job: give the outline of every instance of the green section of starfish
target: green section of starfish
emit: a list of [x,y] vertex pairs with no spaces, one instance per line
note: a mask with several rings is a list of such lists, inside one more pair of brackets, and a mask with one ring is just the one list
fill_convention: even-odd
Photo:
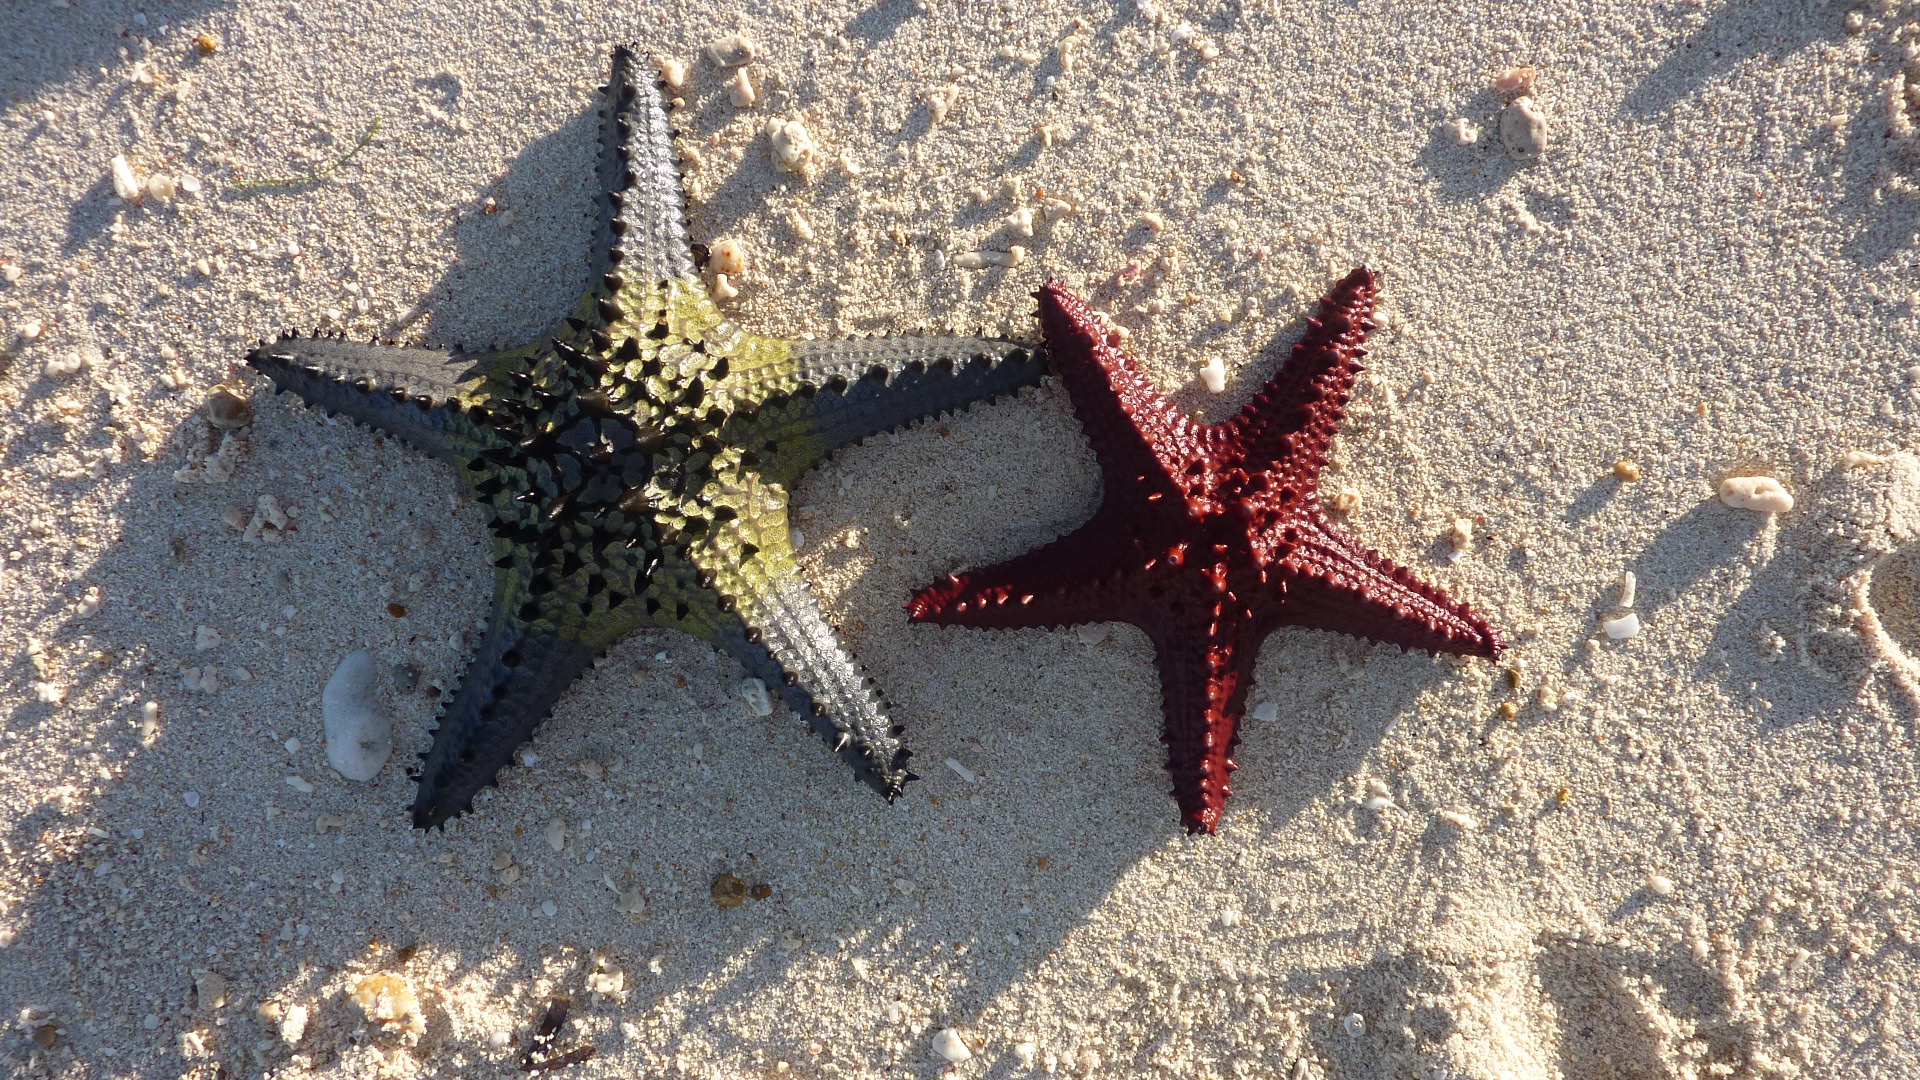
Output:
[[427,828],[465,811],[593,658],[633,630],[650,625],[681,629],[732,654],[787,702],[870,785],[892,798],[910,777],[897,727],[820,610],[793,560],[787,511],[792,484],[832,450],[881,431],[1038,382],[1046,368],[1037,350],[1007,341],[961,337],[793,341],[747,333],[718,311],[698,276],[686,231],[671,132],[656,89],[637,77],[633,52],[616,50],[601,171],[607,190],[599,256],[604,278],[550,334],[517,349],[468,353],[293,336],[255,350],[249,363],[310,403],[387,431],[456,466],[491,513],[497,579],[489,630],[441,718],[422,768],[414,821]]

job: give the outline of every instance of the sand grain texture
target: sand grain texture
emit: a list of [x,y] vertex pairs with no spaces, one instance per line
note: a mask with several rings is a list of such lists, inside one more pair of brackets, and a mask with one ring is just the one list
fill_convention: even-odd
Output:
[[[1319,3],[599,5],[523,0],[494,5],[33,1],[0,7],[0,618],[9,659],[0,740],[0,1060],[22,1077],[495,1076],[514,1072],[553,996],[573,1001],[551,1052],[597,1051],[554,1076],[901,1077],[943,1074],[936,1033],[963,1032],[977,1076],[1060,1076],[1342,1078],[1840,1077],[1918,1073],[1915,728],[1920,630],[1920,177],[1917,3]],[[1219,838],[1180,836],[1156,738],[1158,685],[1141,635],[908,629],[902,600],[941,572],[1008,558],[1083,521],[1099,498],[1095,463],[1055,386],[846,449],[802,484],[797,522],[814,586],[905,722],[925,778],[891,808],[857,785],[781,708],[756,718],[731,661],[666,632],[627,640],[577,687],[479,811],[430,836],[409,829],[404,761],[426,745],[436,694],[457,678],[489,597],[486,530],[450,470],[370,432],[328,422],[235,368],[252,342],[290,327],[440,343],[528,340],[585,286],[598,85],[615,40],[682,60],[691,230],[753,252],[730,307],[742,324],[778,333],[1031,332],[1031,289],[1055,273],[1112,315],[1144,369],[1184,407],[1217,420],[1270,375],[1325,287],[1360,262],[1382,271],[1384,321],[1326,481],[1359,536],[1490,615],[1515,644],[1500,665],[1436,660],[1320,633],[1280,632],[1264,648],[1235,791]],[[366,785],[327,769],[319,695],[339,657],[366,647],[381,666],[396,758]],[[1538,162],[1516,162],[1499,142],[1499,74],[1521,65],[1552,134]],[[754,108],[737,109],[704,46],[731,32],[753,40]],[[1722,479],[1774,476],[1796,503],[1775,516],[1722,505]],[[766,121],[800,121],[815,145],[801,171],[775,168]],[[215,427],[200,407],[225,380],[251,392],[251,425]],[[1623,570],[1637,575],[1638,637],[1608,640]],[[364,150],[316,183],[242,187],[329,168],[380,121]],[[110,163],[121,155],[148,194],[121,200]],[[739,907],[713,903],[721,873],[747,886]],[[1208,358],[1225,360],[1221,395],[1201,385]],[[1458,562],[1448,532],[1475,523]]]

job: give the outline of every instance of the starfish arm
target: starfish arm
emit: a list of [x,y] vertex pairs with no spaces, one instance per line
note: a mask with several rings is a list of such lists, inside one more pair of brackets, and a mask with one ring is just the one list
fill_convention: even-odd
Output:
[[1261,638],[1246,620],[1215,621],[1208,624],[1173,618],[1154,619],[1143,626],[1152,642],[1161,682],[1163,721],[1161,740],[1167,747],[1167,768],[1175,784],[1172,792],[1188,833],[1215,833],[1230,791],[1230,776],[1238,767],[1231,755],[1239,742],[1237,727],[1243,713]]
[[753,532],[769,544],[749,559],[730,564],[715,555],[727,545],[715,543],[698,546],[690,558],[668,560],[655,575],[650,604],[656,624],[680,629],[736,657],[750,674],[783,698],[800,718],[871,787],[892,799],[913,776],[905,767],[910,754],[866,675],[830,625],[791,558],[790,548],[763,529]]
[[432,828],[471,809],[472,799],[482,788],[497,783],[497,775],[550,712],[562,693],[590,666],[598,650],[591,645],[522,615],[527,598],[524,573],[505,569],[497,576],[495,599],[486,634],[453,696],[442,706],[430,749],[423,755],[413,816],[416,828]]
[[1228,424],[1249,462],[1281,461],[1296,483],[1311,481],[1325,461],[1366,352],[1363,343],[1373,324],[1370,318],[1378,288],[1376,274],[1363,267],[1353,271],[1322,299],[1317,316],[1308,320],[1308,331],[1274,375]]
[[746,368],[720,388],[750,406],[737,414],[728,431],[728,439],[755,449],[765,473],[788,486],[835,449],[916,421],[990,400],[1041,381],[1047,372],[1044,352],[1034,346],[991,337],[900,337],[789,342],[783,353],[768,352],[762,363]]
[[1299,544],[1289,556],[1285,591],[1278,604],[1267,609],[1277,624],[1317,628],[1433,653],[1495,657],[1506,647],[1499,631],[1470,606],[1417,579],[1409,570],[1364,547],[1328,520],[1321,518],[1307,522]]
[[1131,547],[1125,526],[1104,509],[1079,529],[1018,557],[992,566],[956,574],[916,592],[905,606],[911,622],[996,629],[1049,628],[1099,621],[1125,620],[1131,613],[1131,593],[1119,585]]
[[459,465],[498,443],[497,437],[464,408],[465,400],[498,362],[490,356],[430,348],[354,342],[339,338],[289,336],[252,350],[246,361],[269,378],[279,390],[294,393],[311,406],[346,417],[405,440],[423,452]]
[[599,173],[605,195],[595,246],[596,271],[652,283],[695,276],[693,251],[685,222],[685,203],[674,145],[675,136],[658,85],[633,47],[619,46],[615,51],[607,90]]
[[1043,335],[1085,434],[1097,453],[1108,492],[1144,481],[1167,496],[1178,493],[1164,479],[1182,473],[1189,455],[1208,439],[1205,429],[1180,413],[1130,362],[1090,308],[1058,282],[1049,281],[1036,293]]

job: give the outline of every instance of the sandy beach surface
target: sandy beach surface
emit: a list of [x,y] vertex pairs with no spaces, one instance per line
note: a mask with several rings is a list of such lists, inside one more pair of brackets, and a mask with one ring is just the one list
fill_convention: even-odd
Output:
[[[572,1008],[537,1058],[563,1077],[1115,1077],[1500,1080],[1920,1075],[1920,797],[1915,771],[1920,635],[1920,336],[1920,2],[1779,0],[1440,5],[1394,0],[689,3],[9,0],[0,14],[0,628],[0,1058],[8,1075],[39,1077],[493,1077],[516,1073],[556,995]],[[411,764],[486,617],[489,535],[455,472],[394,441],[313,413],[239,365],[252,343],[290,327],[440,344],[529,341],[586,287],[601,83],[616,41],[679,62],[690,230],[750,253],[728,312],[749,329],[784,335],[978,330],[1032,338],[1033,287],[1055,274],[1112,317],[1141,367],[1185,410],[1222,419],[1276,369],[1321,293],[1356,264],[1381,271],[1383,324],[1323,485],[1357,536],[1488,614],[1514,645],[1499,662],[1437,659],[1321,632],[1280,631],[1264,647],[1221,834],[1184,836],[1167,792],[1152,650],[1131,626],[998,633],[907,626],[905,597],[944,572],[1012,557],[1086,520],[1101,495],[1094,457],[1056,384],[840,451],[794,493],[804,570],[906,726],[922,779],[892,806],[857,784],[784,707],[755,717],[734,660],[665,630],[630,637],[575,687],[477,811],[432,834],[410,828]],[[343,656],[373,653],[398,750],[370,784],[328,769],[319,698]],[[752,39],[755,104],[740,108],[705,46],[732,33]],[[776,169],[765,127],[799,119],[818,146],[803,174]],[[1794,499],[1780,514],[1727,505],[1722,480],[1770,476]],[[223,380],[251,402],[249,426],[210,427],[206,403]],[[1544,151],[1518,160],[1530,112],[1546,125]],[[749,887],[738,907],[714,902],[719,874]]]

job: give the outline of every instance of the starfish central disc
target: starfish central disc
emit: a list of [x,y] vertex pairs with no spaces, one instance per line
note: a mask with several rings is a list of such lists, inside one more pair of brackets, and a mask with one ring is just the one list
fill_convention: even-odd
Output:
[[1230,788],[1237,734],[1260,645],[1276,628],[1313,627],[1429,652],[1494,657],[1505,647],[1498,632],[1476,612],[1356,541],[1321,507],[1317,481],[1359,370],[1378,280],[1372,271],[1358,268],[1337,284],[1280,370],[1236,416],[1219,424],[1201,425],[1184,416],[1137,371],[1095,314],[1061,284],[1050,281],[1036,293],[1043,336],[1102,470],[1104,498],[1092,521],[1052,543],[1000,565],[952,576],[917,593],[906,607],[913,621],[985,628],[1047,627],[1120,620],[1140,627],[1152,641],[1161,678],[1167,762],[1183,824],[1190,832],[1215,832]]

